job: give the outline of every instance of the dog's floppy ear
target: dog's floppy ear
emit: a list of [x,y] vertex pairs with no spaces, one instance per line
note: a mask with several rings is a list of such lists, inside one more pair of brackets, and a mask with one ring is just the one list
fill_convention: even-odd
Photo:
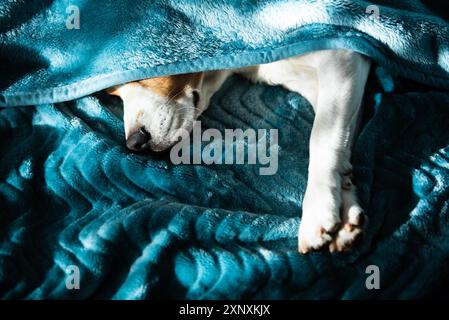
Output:
[[111,95],[120,96],[119,91],[119,90],[121,86],[119,84],[118,86],[114,86],[106,89],[106,92]]

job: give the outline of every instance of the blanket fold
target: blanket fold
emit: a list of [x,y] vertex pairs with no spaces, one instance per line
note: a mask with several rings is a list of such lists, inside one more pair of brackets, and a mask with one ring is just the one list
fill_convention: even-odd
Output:
[[66,101],[86,95],[113,85],[157,75],[201,71],[208,69],[221,69],[263,63],[314,50],[330,48],[347,48],[369,55],[374,60],[401,75],[438,86],[449,87],[449,29],[445,20],[435,14],[438,4],[424,5],[419,0],[407,1],[303,1],[282,0],[258,1],[147,1],[37,1],[30,3],[25,0],[0,3],[0,56],[4,70],[0,85],[0,106],[28,105]]

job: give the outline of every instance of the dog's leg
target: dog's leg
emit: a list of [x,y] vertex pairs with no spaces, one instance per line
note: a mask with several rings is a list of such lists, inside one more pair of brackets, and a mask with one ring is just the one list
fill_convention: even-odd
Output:
[[350,162],[352,145],[355,137],[357,122],[370,65],[368,59],[358,54],[348,51],[325,51],[317,58],[318,95],[315,111],[315,117],[310,140],[310,153],[308,177],[308,181],[302,208],[303,213],[298,235],[299,251],[305,253],[328,246],[331,251],[341,251],[349,248],[362,232],[364,220],[364,213],[358,203],[355,192],[355,188],[350,180],[351,166]]
[[359,205],[356,195],[356,190],[350,179],[351,167],[350,161],[352,145],[355,137],[357,121],[371,62],[362,55],[347,50],[324,50],[254,67],[240,69],[238,72],[254,81],[259,81],[274,85],[281,85],[304,96],[311,104],[315,111],[315,119],[311,133],[309,171],[308,181],[302,208],[303,213],[299,231],[299,251],[305,253],[328,246],[331,251],[348,249],[361,233],[364,220],[363,211]]

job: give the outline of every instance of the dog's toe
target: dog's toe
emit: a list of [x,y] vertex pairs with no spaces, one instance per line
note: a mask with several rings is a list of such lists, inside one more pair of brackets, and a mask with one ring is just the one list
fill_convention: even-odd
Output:
[[324,248],[333,241],[333,235],[339,227],[339,220],[335,219],[328,219],[330,220],[321,223],[314,220],[310,221],[304,221],[301,225],[299,229],[298,238],[298,248],[299,252],[304,254]]
[[343,227],[337,232],[335,238],[329,244],[329,250],[332,252],[340,252],[348,250],[355,246],[362,240],[364,232],[365,227],[367,222],[367,218],[361,209],[357,213],[349,214],[344,218]]
[[327,232],[317,232],[317,234],[311,237],[307,237],[301,236],[299,238],[298,244],[299,252],[303,254],[319,250],[329,244],[332,240],[332,236]]

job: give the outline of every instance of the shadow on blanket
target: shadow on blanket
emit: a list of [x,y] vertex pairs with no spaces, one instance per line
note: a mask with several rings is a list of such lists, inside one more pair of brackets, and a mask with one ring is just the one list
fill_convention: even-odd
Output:
[[[307,143],[313,119],[311,107],[302,97],[280,88],[255,85],[237,77],[231,78],[214,98],[210,108],[201,119],[206,127],[224,128],[271,127],[280,129],[279,175],[271,177],[259,176],[254,166],[173,166],[168,159],[129,154],[124,146],[120,101],[106,96],[102,93],[67,103],[24,108],[9,108],[0,111],[0,133],[4,138],[0,149],[9,151],[2,157],[0,199],[3,214],[1,222],[1,256],[2,265],[1,292],[3,297],[54,298],[310,298],[429,297],[446,286],[448,279],[445,256],[448,251],[447,190],[449,94],[432,92],[411,82],[392,78],[379,68],[370,76],[365,124],[354,153],[355,170],[360,196],[370,218],[368,234],[362,246],[350,253],[336,255],[317,253],[303,256],[296,253],[296,234],[305,184],[308,152]],[[380,292],[365,289],[366,267],[372,264],[378,265],[382,273]],[[66,290],[65,285],[66,267],[77,265],[81,272],[81,290]]]

